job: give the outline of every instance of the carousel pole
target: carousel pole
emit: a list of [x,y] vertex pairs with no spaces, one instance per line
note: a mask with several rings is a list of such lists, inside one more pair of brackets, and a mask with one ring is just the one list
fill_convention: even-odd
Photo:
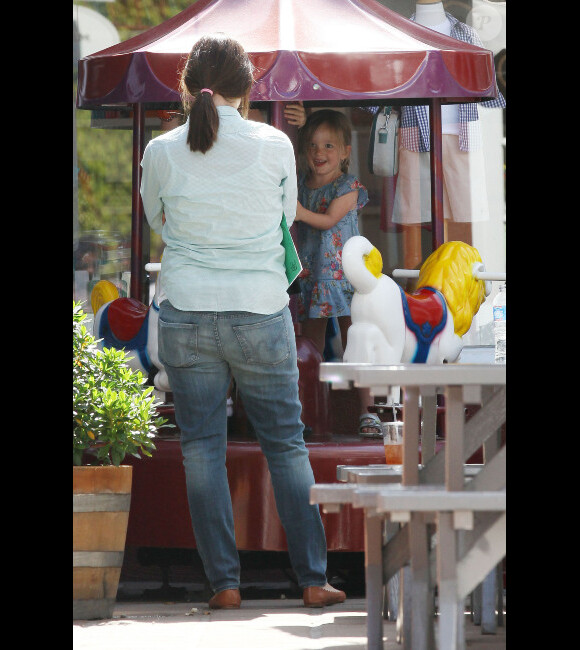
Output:
[[432,245],[434,250],[444,243],[443,186],[442,151],[442,134],[441,99],[431,99],[429,106],[430,130],[430,158],[431,192],[432,232]]
[[282,101],[272,101],[271,106],[270,117],[271,125],[285,133],[289,138],[296,152],[298,130],[296,126],[288,124],[287,120],[284,117],[284,107],[286,102]]
[[148,305],[148,299],[144,301],[143,289],[143,208],[140,193],[141,169],[141,162],[144,146],[145,111],[141,103],[133,103],[133,148],[132,171],[132,210],[131,243],[131,267],[130,296]]

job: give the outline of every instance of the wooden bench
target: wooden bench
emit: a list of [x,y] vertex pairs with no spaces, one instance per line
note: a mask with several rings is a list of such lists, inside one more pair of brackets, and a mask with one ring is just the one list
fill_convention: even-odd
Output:
[[[433,639],[417,639],[417,629],[421,629],[426,637],[433,633],[433,612],[426,605],[425,593],[431,590],[427,539],[413,541],[413,519],[434,514],[437,528],[436,565],[436,579],[439,601],[439,650],[462,647],[463,606],[466,596],[477,586],[505,555],[506,490],[483,490],[467,489],[455,492],[436,485],[420,485],[404,486],[399,483],[362,485],[354,483],[316,484],[311,489],[311,502],[321,504],[326,511],[335,511],[347,503],[365,509],[366,533],[365,562],[367,573],[368,650],[380,650],[382,646],[383,591],[385,583],[409,562],[409,550],[413,543],[424,547],[422,552],[415,549],[414,557],[424,558],[425,566],[412,568],[416,575],[410,585],[411,593],[404,594],[413,602],[413,615],[422,617],[425,623],[422,627],[416,626],[412,647],[434,647]],[[407,533],[393,537],[386,542],[383,562],[383,534],[382,519],[410,525],[400,530]],[[455,530],[468,530],[472,534],[458,545]],[[496,515],[475,524],[474,512]],[[394,473],[386,471],[385,476],[392,480]]]

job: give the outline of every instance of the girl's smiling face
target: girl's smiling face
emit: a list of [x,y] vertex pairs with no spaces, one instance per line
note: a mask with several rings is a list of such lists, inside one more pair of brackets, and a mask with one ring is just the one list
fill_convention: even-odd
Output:
[[345,146],[336,132],[329,128],[327,124],[321,124],[316,130],[307,146],[306,155],[307,160],[310,171],[310,185],[317,187],[330,183],[342,174],[341,166],[341,162],[350,155],[351,146]]

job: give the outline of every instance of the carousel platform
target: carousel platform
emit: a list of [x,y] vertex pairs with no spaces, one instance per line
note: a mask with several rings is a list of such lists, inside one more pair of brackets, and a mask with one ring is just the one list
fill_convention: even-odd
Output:
[[[191,527],[180,444],[176,436],[156,440],[156,450],[151,458],[127,458],[125,462],[133,466],[133,485],[126,545],[140,547],[195,548],[195,541]],[[266,461],[256,440],[247,436],[228,440],[226,462],[234,511],[236,540],[240,551],[287,551],[284,533],[275,508],[274,497]],[[383,440],[344,436],[339,440],[312,441],[307,443],[316,483],[336,482],[336,469],[339,464],[360,465],[385,463]],[[361,511],[347,507],[340,513],[323,515],[329,551],[364,551],[362,518]]]

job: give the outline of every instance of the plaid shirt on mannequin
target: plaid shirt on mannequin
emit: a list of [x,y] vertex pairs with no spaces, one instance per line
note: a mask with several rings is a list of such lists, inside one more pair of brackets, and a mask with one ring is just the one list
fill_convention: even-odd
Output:
[[[400,131],[401,145],[408,150],[416,152],[426,152],[430,150],[429,120],[428,106],[424,105],[402,107]],[[459,119],[460,123],[459,140],[459,149],[465,151],[471,151],[479,148],[481,141],[478,110],[478,102],[459,104]],[[451,24],[451,37],[476,46],[484,47],[475,29],[455,18],[452,14],[445,12]],[[484,108],[502,108],[506,106],[506,100],[499,91],[497,98],[479,103]],[[409,19],[415,21],[415,13]]]

